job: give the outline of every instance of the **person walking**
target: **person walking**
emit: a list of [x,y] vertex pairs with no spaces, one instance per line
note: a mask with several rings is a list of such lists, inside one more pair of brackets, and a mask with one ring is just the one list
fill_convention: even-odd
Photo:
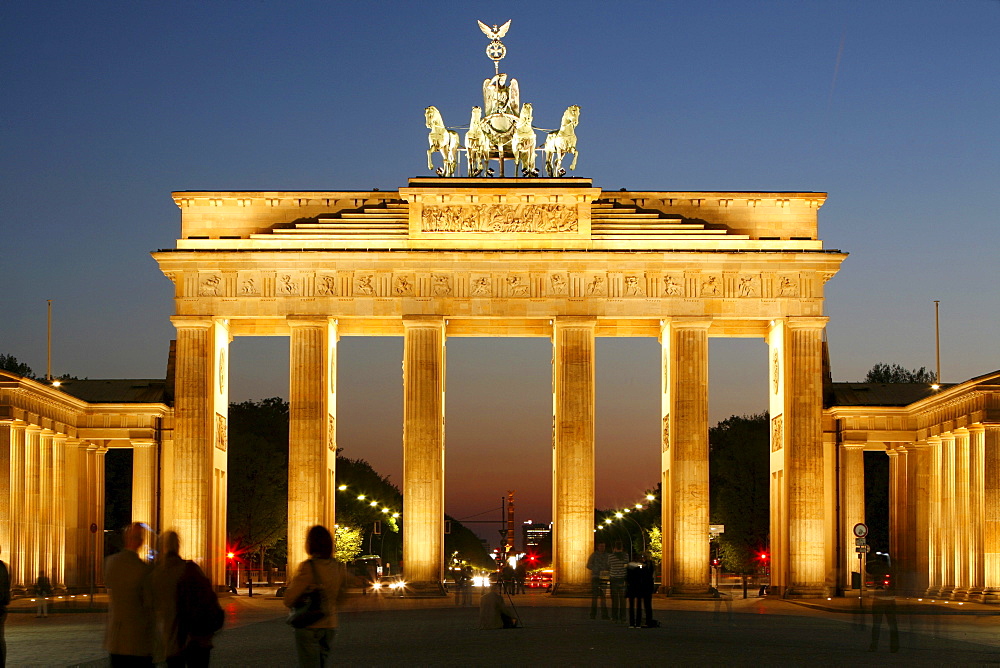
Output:
[[586,567],[591,573],[592,605],[591,603],[590,619],[595,619],[596,615],[598,599],[600,600],[601,614],[602,619],[610,619],[607,607],[607,602],[603,587],[602,572],[608,570],[609,566],[605,543],[599,541],[594,552],[589,556]]
[[333,537],[325,527],[316,524],[308,530],[306,538],[306,552],[310,557],[299,565],[295,574],[285,591],[283,601],[287,607],[292,608],[303,594],[316,588],[322,592],[322,603],[323,617],[308,627],[295,629],[295,643],[299,668],[325,668],[333,665],[332,647],[337,627],[337,600],[344,587],[346,572],[344,565],[333,559]]
[[615,541],[612,553],[608,556],[611,605],[611,617],[613,622],[626,623],[625,610],[625,591],[626,569],[629,559],[623,550],[623,545],[621,541]]
[[6,664],[6,655],[5,624],[7,616],[7,608],[11,599],[10,590],[11,592],[9,573],[6,563],[0,560],[0,668],[5,668]]
[[109,595],[109,611],[104,645],[110,656],[111,668],[153,665],[153,602],[150,566],[141,559],[137,553],[144,540],[144,526],[139,523],[132,523],[124,531],[124,549],[106,559],[104,576]]
[[[655,589],[654,580],[654,566],[649,551],[644,551],[637,560],[628,563],[626,569],[626,596],[628,600],[629,628],[638,628],[642,626],[649,628],[656,626],[652,616],[652,595]],[[643,608],[645,612],[645,625],[642,624]]]
[[214,632],[221,628],[224,615],[210,582],[198,565],[192,561],[182,559],[179,554],[179,537],[175,531],[167,531],[161,536],[159,554],[152,572],[152,584],[156,641],[155,645],[157,662],[165,661],[168,668],[199,668],[208,667]]
[[34,588],[37,606],[36,611],[36,618],[43,617],[48,617],[49,599],[53,594],[51,583],[42,570],[37,579]]

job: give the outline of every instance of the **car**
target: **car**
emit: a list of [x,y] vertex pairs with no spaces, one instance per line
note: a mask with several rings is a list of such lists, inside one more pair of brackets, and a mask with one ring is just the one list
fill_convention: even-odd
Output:
[[553,574],[552,570],[546,570],[532,573],[528,575],[525,582],[525,586],[529,588],[543,588],[547,589],[552,586]]

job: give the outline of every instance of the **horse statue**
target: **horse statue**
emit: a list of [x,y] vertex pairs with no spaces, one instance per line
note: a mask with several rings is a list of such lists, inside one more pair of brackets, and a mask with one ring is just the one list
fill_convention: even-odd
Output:
[[536,160],[536,136],[532,127],[533,117],[533,111],[531,103],[524,103],[521,108],[520,115],[516,125],[513,142],[513,152],[517,169],[520,169],[522,174],[529,177],[538,175],[538,171],[535,166]]
[[458,153],[460,144],[457,132],[447,129],[440,113],[436,107],[430,106],[425,109],[425,123],[430,132],[428,137],[429,147],[427,152],[428,170],[434,170],[432,156],[435,151],[441,152],[443,166],[435,171],[441,176],[449,177],[454,176],[458,163]]
[[469,177],[479,176],[488,163],[490,148],[488,138],[482,126],[482,109],[477,106],[473,106],[469,129],[465,136],[465,145],[467,154],[468,172]]
[[544,149],[546,164],[546,172],[549,177],[565,175],[565,170],[560,166],[565,154],[572,153],[574,157],[569,169],[574,171],[578,157],[578,152],[576,147],[577,141],[575,129],[579,121],[579,115],[580,109],[578,105],[570,105],[563,114],[560,130],[548,133],[544,145]]

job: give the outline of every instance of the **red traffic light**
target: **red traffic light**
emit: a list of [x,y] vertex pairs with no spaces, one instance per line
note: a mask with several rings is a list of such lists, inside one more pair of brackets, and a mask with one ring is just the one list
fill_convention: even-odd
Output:
[[759,555],[759,559],[763,560],[767,560],[769,557],[770,556],[766,553],[762,553]]
[[235,556],[236,555],[232,552],[228,552],[227,554],[227,558],[229,559],[233,559]]

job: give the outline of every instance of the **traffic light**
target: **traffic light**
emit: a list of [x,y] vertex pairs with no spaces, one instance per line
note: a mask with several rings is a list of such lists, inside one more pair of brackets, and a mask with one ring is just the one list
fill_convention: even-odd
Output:
[[765,562],[769,559],[769,555],[765,552],[761,552],[763,553],[760,553],[758,558],[763,562]]
[[717,558],[713,558],[711,561],[711,565],[714,567],[718,567],[720,564],[720,560]]

